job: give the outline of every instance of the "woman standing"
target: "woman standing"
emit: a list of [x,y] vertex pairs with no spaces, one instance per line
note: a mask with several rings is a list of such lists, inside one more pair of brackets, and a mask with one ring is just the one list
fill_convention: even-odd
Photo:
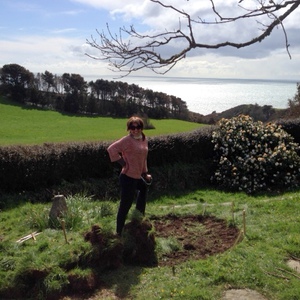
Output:
[[126,217],[132,205],[136,192],[139,191],[136,201],[136,209],[140,211],[143,215],[145,213],[147,189],[147,182],[151,182],[152,178],[150,174],[148,174],[147,162],[148,148],[148,142],[143,132],[144,125],[142,119],[138,117],[131,117],[127,122],[127,130],[129,134],[110,145],[107,150],[109,154],[111,162],[118,162],[122,168],[121,173],[119,178],[121,190],[121,198],[117,216],[117,234],[121,235],[125,223]]

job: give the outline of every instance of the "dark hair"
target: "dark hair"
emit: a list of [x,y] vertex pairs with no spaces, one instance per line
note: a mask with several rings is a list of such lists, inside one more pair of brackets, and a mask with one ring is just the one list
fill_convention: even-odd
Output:
[[[140,129],[143,130],[144,128],[144,124],[143,120],[139,117],[135,116],[132,116],[132,117],[128,119],[127,124],[127,131],[131,130],[129,129],[131,128],[129,127],[135,123],[142,128]],[[143,140],[145,140],[145,136],[143,132],[142,131]]]

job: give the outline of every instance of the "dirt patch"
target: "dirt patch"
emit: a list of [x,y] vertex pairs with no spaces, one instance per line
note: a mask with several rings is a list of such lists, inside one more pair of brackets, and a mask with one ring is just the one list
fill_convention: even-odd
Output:
[[[211,216],[194,215],[184,216],[171,215],[164,216],[162,217],[151,217],[150,220],[155,230],[154,236],[157,242],[159,238],[168,240],[171,237],[179,243],[180,247],[158,258],[158,266],[174,266],[189,260],[193,260],[204,259],[208,257],[225,251],[229,249],[238,242],[240,232],[238,228],[234,226],[228,225],[227,221]],[[89,299],[93,300],[100,299],[121,299],[109,289],[103,287],[95,295],[91,295],[87,298],[77,295],[61,298],[65,300],[76,300]],[[264,298],[239,298],[244,295],[244,290],[238,291],[229,290],[224,299],[254,299],[256,300]],[[127,223],[125,227],[130,231],[134,229],[134,235],[131,231],[132,236],[138,237],[141,241],[141,232],[142,228],[133,223]],[[145,254],[143,248],[139,250]],[[235,291],[237,297],[232,296]],[[149,230],[147,222],[146,230]],[[143,242],[138,244],[142,246]],[[247,292],[249,296],[250,291]]]
[[215,217],[198,215],[186,216],[169,215],[159,218],[152,218],[151,220],[155,228],[155,238],[172,238],[177,240],[181,245],[180,249],[163,255],[157,263],[162,266],[179,264],[185,261],[190,260],[204,259],[209,256],[224,252],[233,246],[237,241],[239,234],[239,230],[237,227],[228,225],[226,221]]

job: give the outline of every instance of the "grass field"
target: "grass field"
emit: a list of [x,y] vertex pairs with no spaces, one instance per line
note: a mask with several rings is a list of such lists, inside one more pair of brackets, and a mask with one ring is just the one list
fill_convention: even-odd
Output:
[[[92,117],[69,115],[64,115],[55,111],[36,109],[26,106],[20,106],[2,98],[0,100],[0,145],[29,144],[27,145],[57,142],[88,141],[97,141],[101,140],[110,141],[115,140],[127,134],[126,127],[126,119],[121,118],[103,117]],[[171,119],[169,120],[150,120],[155,129],[149,130],[145,130],[145,135],[150,136],[164,135],[168,134],[191,131],[202,126],[201,124]]]
[[[205,212],[226,220],[232,224],[232,203],[234,203],[234,223],[242,230],[246,228],[246,234],[242,240],[229,250],[223,253],[198,260],[191,260],[171,267],[146,267],[125,265],[115,270],[104,272],[101,276],[102,288],[87,298],[94,300],[107,299],[134,299],[138,300],[151,299],[184,299],[215,300],[222,299],[223,292],[230,288],[255,290],[270,300],[298,300],[300,293],[299,274],[287,266],[287,261],[291,256],[300,258],[299,224],[300,220],[300,192],[287,193],[275,196],[265,196],[253,197],[240,193],[228,193],[211,190],[200,190],[180,196],[158,198],[147,205],[147,216],[159,216],[172,213],[181,216],[188,214],[203,214],[205,205]],[[1,250],[0,255],[0,288],[23,284],[31,270],[50,271],[41,288],[51,290],[59,290],[59,285],[65,283],[66,274],[60,266],[79,259],[81,251],[87,251],[89,246],[83,239],[83,234],[94,224],[99,224],[108,230],[114,230],[117,202],[110,201],[106,202],[90,201],[83,195],[69,198],[68,205],[72,219],[72,227],[67,230],[68,245],[66,244],[62,230],[47,229],[47,220],[51,204],[35,204],[27,203],[11,210],[1,212],[0,221]],[[35,231],[43,232],[35,240],[31,239],[22,244],[15,243],[19,238]],[[77,276],[87,276],[91,270],[77,268]],[[243,222],[243,211],[247,212],[245,226]],[[164,244],[171,243],[171,238],[164,240]],[[70,300],[74,298],[58,298],[58,299]]]

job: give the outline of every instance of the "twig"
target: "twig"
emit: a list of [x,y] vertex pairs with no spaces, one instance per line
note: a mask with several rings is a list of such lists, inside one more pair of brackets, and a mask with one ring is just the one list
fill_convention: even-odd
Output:
[[286,270],[281,268],[276,268],[279,270],[287,273],[294,276],[295,277],[299,279],[300,279],[300,276],[297,275],[292,272]]
[[32,232],[32,233],[28,235],[23,237],[16,241],[16,242],[21,244],[22,243],[30,239],[36,240],[36,236],[42,233],[43,232]]
[[300,258],[296,257],[292,255],[290,255],[290,259],[291,257],[292,259],[300,262]]
[[289,280],[290,280],[288,277],[278,274],[266,271],[263,270],[264,273],[268,275],[274,276],[282,279]]

